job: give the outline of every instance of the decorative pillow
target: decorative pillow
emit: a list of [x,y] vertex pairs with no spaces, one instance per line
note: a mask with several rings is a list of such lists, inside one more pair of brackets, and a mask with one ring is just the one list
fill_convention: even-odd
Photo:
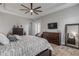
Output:
[[21,39],[22,36],[17,35],[13,35],[18,39]]
[[7,45],[5,44],[9,44],[9,39],[2,33],[0,33],[0,44]]
[[41,37],[42,33],[37,33],[35,36]]
[[14,35],[8,35],[8,40],[9,38],[10,42],[14,42],[18,40]]

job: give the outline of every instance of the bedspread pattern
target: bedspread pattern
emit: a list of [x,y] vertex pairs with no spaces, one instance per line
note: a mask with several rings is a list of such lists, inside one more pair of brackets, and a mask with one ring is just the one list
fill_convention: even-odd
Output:
[[4,46],[0,45],[0,56],[32,56],[36,55],[42,51],[46,49],[51,49],[52,51],[52,48],[48,42],[48,41],[42,38],[40,38],[33,36],[20,36],[18,39],[17,37],[18,41],[14,42],[10,42],[10,44]]

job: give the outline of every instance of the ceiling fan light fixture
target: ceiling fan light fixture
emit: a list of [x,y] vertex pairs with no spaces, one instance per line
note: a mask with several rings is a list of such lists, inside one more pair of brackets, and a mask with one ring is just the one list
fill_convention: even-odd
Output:
[[30,12],[33,12],[33,10],[30,10]]

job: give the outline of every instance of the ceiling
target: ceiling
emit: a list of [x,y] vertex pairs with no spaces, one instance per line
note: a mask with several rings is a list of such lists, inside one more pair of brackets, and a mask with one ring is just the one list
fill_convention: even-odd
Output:
[[[66,8],[76,5],[75,3],[34,3],[33,6],[34,8],[40,6],[43,8],[40,8],[40,10],[44,11],[38,14],[40,15],[33,14],[32,16],[30,13],[24,14],[26,12],[24,11],[19,10],[25,8],[20,5],[23,3],[6,3],[1,5],[0,6],[0,12],[2,12],[10,14],[19,16],[31,19],[36,19],[51,13],[61,10],[65,8]],[[24,3],[24,5],[25,5],[29,7],[30,7],[30,4],[28,3]]]

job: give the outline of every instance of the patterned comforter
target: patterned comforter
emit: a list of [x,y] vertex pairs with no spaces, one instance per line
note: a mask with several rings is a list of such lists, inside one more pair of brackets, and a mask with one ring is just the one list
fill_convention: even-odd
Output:
[[17,37],[18,41],[14,42],[10,42],[10,44],[6,45],[0,45],[0,56],[34,56],[41,52],[42,51],[46,49],[49,49],[53,50],[49,43],[48,42],[48,41],[42,38],[37,37],[33,36],[21,36]]

